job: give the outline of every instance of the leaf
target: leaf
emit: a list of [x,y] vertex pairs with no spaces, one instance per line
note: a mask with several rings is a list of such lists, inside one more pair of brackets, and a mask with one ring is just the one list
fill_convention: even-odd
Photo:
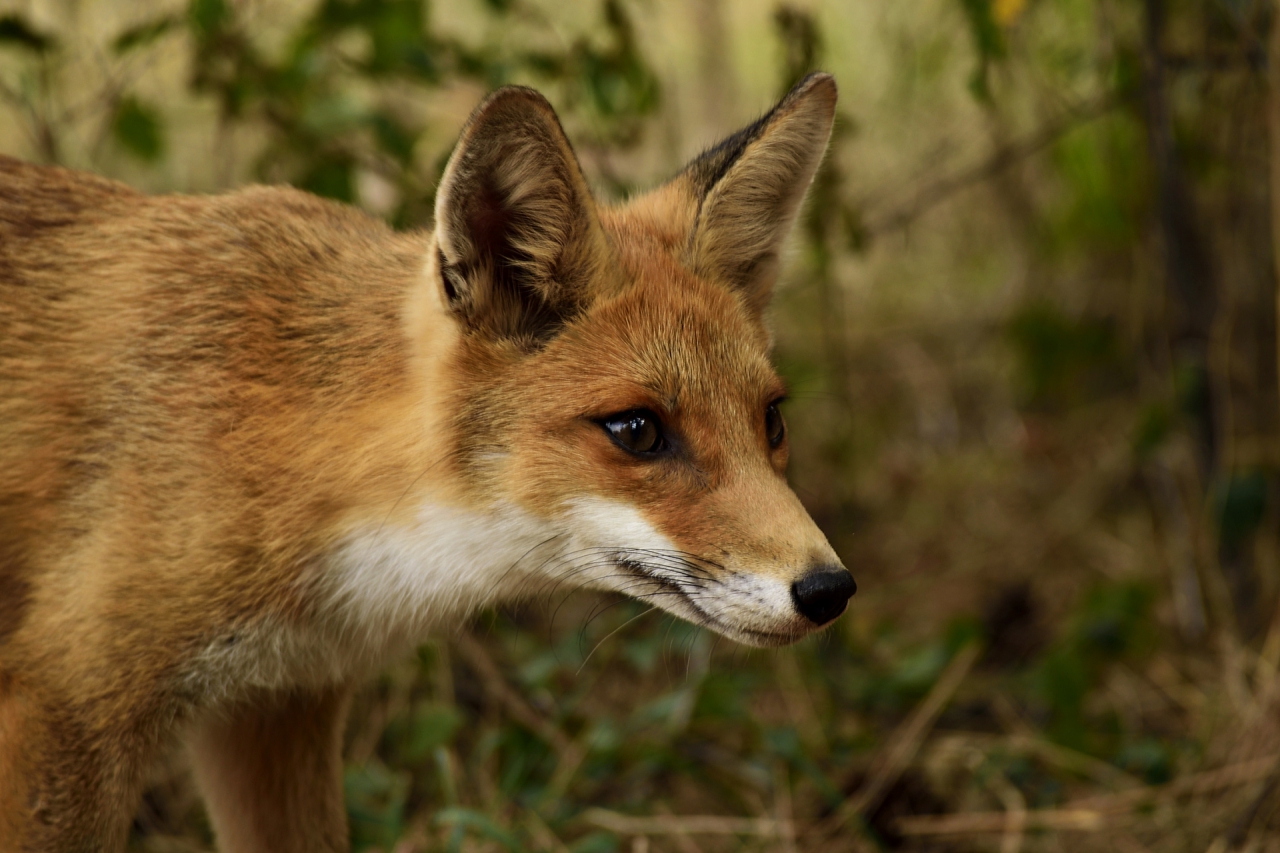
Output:
[[402,166],[406,166],[411,162],[417,135],[405,127],[392,115],[385,113],[380,113],[373,116],[371,120],[377,141],[381,148],[396,159]]
[[230,11],[227,6],[225,0],[191,0],[188,10],[188,16],[191,27],[197,35],[204,36],[220,30],[230,17]]
[[1226,546],[1237,547],[1245,542],[1265,520],[1269,489],[1266,476],[1258,469],[1230,472],[1223,482],[1215,489],[1214,506],[1218,520],[1220,541]]
[[1162,445],[1172,432],[1175,422],[1174,415],[1169,406],[1162,402],[1158,401],[1147,405],[1140,414],[1132,443],[1135,455],[1141,459],[1145,458]]
[[959,0],[963,9],[970,28],[971,34],[981,60],[1004,58],[1005,53],[1005,42],[997,21],[993,14],[992,0]]
[[0,18],[0,45],[8,43],[33,50],[37,52],[46,52],[56,46],[56,40],[51,36],[39,32],[26,22],[20,15],[12,14]]
[[476,810],[458,807],[452,807],[443,810],[436,815],[436,822],[442,825],[464,827],[477,832],[488,838],[501,844],[512,853],[520,853],[522,848],[517,838],[508,831],[498,825],[488,816]]
[[410,761],[418,761],[426,758],[437,748],[451,742],[463,722],[461,713],[455,707],[439,705],[419,709],[410,722],[409,736],[403,751],[404,757]]
[[344,770],[344,789],[354,848],[376,845],[388,850],[404,830],[406,804],[412,780],[408,772],[395,772],[388,769],[380,761],[373,759],[362,764],[349,766]]
[[1158,740],[1149,737],[1124,745],[1117,755],[1114,763],[1123,769],[1140,774],[1147,784],[1158,785],[1168,782],[1172,777],[1173,756],[1168,748]]
[[161,156],[164,148],[162,126],[155,110],[132,97],[125,97],[118,103],[112,126],[112,132],[115,138],[129,153],[146,162],[153,162]]
[[968,88],[975,99],[984,103],[990,103],[991,95],[988,79],[988,70],[991,61],[1001,59],[1006,55],[1006,48],[1001,29],[993,14],[992,0],[959,0],[967,20],[978,57],[978,63],[968,82]]
[[616,853],[619,848],[619,843],[616,837],[606,832],[596,832],[587,835],[574,842],[570,848],[571,853]]
[[340,155],[320,159],[296,184],[301,188],[321,196],[349,203],[353,201],[355,195],[354,186],[354,165],[349,158]]
[[424,50],[422,7],[411,0],[398,0],[398,2],[385,2],[378,10],[378,14],[363,24],[371,37],[373,49],[368,69],[375,74],[399,71],[413,53]]
[[145,46],[153,42],[170,31],[180,23],[178,18],[171,16],[166,16],[129,28],[119,35],[112,43],[112,49],[115,54],[121,55],[137,48]]

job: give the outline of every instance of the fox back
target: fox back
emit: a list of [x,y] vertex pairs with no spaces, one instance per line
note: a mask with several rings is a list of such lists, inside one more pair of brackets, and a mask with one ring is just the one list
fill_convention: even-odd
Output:
[[762,119],[698,157],[663,187],[615,207],[596,204],[550,104],[530,89],[506,88],[485,99],[468,122],[440,183],[433,230],[400,234],[360,212],[289,189],[257,187],[213,197],[146,196],[97,177],[0,158],[0,850],[110,850],[122,847],[149,762],[174,736],[186,739],[221,848],[235,851],[346,850],[339,745],[347,695],[362,676],[480,606],[563,584],[625,593],[752,646],[786,644],[832,621],[855,590],[852,579],[785,483],[787,436],[764,317],[786,234],[824,152],[836,103],[833,79],[811,75]]

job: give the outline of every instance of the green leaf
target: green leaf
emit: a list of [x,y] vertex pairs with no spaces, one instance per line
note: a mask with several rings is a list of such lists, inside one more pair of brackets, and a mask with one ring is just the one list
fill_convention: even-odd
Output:
[[385,113],[378,113],[373,116],[371,121],[379,146],[386,152],[392,156],[402,165],[407,166],[412,159],[416,136],[412,131],[405,127],[392,115]]
[[1157,740],[1148,737],[1125,745],[1116,756],[1115,764],[1123,769],[1139,774],[1147,784],[1156,785],[1163,784],[1171,780],[1173,759],[1169,749]]
[[988,104],[991,100],[988,78],[988,71],[991,61],[1004,58],[1006,51],[1004,39],[999,25],[993,17],[991,0],[959,0],[967,20],[978,57],[978,63],[968,82],[968,88],[975,99]]
[[1269,489],[1266,477],[1259,469],[1231,472],[1215,489],[1214,506],[1218,520],[1220,541],[1225,545],[1232,547],[1241,545],[1255,532],[1265,519]]
[[145,46],[153,42],[173,29],[179,24],[179,19],[172,16],[166,16],[129,28],[119,35],[112,43],[112,49],[115,54],[121,55],[137,48]]
[[408,739],[402,754],[408,761],[418,761],[427,757],[436,749],[452,741],[463,721],[461,713],[454,707],[441,705],[421,708],[413,716],[410,722]]
[[573,853],[616,853],[619,849],[619,843],[616,837],[606,832],[593,832],[574,842],[569,849]]
[[372,40],[373,46],[370,69],[374,73],[395,72],[404,64],[414,52],[424,49],[422,10],[420,5],[413,1],[397,0],[397,2],[384,2],[375,17],[365,23],[365,28]]
[[299,117],[302,128],[319,138],[331,138],[355,128],[366,120],[368,114],[357,102],[341,93],[335,93],[308,98],[304,104]]
[[340,155],[320,160],[296,183],[301,188],[321,196],[351,203],[354,198],[354,164],[346,157]]
[[1126,583],[1101,586],[1090,592],[1085,601],[1076,633],[1077,645],[1086,653],[1106,659],[1112,659],[1134,651],[1140,646],[1152,598],[1151,591],[1139,583]]
[[191,27],[200,37],[219,31],[230,18],[230,12],[225,0],[191,0],[188,10],[188,16]]
[[154,162],[162,155],[164,147],[162,127],[155,109],[131,97],[122,98],[117,106],[112,126],[113,137],[130,153],[145,162]]
[[44,52],[56,47],[56,40],[51,36],[39,32],[26,22],[20,15],[13,14],[0,17],[0,45],[11,44],[30,49],[39,52]]
[[379,761],[372,759],[366,763],[347,767],[344,772],[344,790],[353,843],[353,847],[358,848],[376,845],[388,850],[404,830],[406,804],[412,779],[408,773],[390,771]]
[[1006,52],[1004,39],[999,26],[992,13],[992,0],[959,0],[967,20],[976,49],[983,60],[1004,58]]
[[1053,403],[1060,405],[1098,393],[1098,389],[1122,374],[1118,361],[1116,336],[1109,323],[1090,317],[1072,318],[1049,302],[1032,302],[1018,311],[1009,321],[1008,336],[1018,359],[1029,403],[1042,406]]
[[445,826],[465,827],[501,844],[512,853],[520,853],[522,846],[515,836],[497,824],[488,816],[476,810],[459,807],[443,809],[436,817],[436,822]]
[[1145,458],[1162,445],[1172,432],[1175,422],[1173,413],[1167,404],[1159,401],[1149,404],[1141,411],[1132,442],[1135,455],[1140,459]]

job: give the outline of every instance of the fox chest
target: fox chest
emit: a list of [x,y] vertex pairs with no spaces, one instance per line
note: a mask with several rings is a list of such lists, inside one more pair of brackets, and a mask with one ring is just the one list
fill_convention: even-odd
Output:
[[238,697],[247,691],[342,683],[371,673],[440,630],[447,630],[476,610],[494,602],[536,592],[560,550],[555,531],[527,514],[514,509],[482,513],[428,505],[419,509],[411,526],[380,526],[355,533],[301,576],[306,615],[298,619],[264,615],[238,626],[229,626],[206,644],[188,669],[184,691],[207,701]]

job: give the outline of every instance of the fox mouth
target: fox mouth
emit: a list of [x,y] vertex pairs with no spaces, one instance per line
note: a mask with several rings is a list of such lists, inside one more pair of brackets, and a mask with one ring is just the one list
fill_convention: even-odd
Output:
[[674,608],[666,605],[672,598],[667,598],[657,606],[702,627],[729,638],[748,645],[760,647],[773,647],[791,644],[807,635],[807,631],[789,632],[777,632],[763,631],[730,624],[708,612],[699,604],[686,588],[675,580],[655,573],[644,562],[622,554],[614,554],[614,563],[632,577],[652,586],[652,590],[631,596],[643,600],[663,596],[672,596],[684,607]]

